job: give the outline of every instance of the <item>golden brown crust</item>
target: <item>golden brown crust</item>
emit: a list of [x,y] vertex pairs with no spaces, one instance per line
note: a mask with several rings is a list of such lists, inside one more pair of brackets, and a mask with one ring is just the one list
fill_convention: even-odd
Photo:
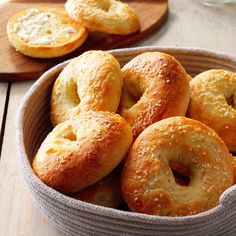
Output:
[[231,153],[231,157],[233,172],[234,184],[236,184],[236,156],[233,156]]
[[[233,184],[233,175],[232,164],[228,150],[225,144],[213,130],[201,123],[197,121],[183,117],[171,117],[158,122],[150,126],[142,132],[136,140],[131,148],[122,173],[121,180],[121,187],[124,199],[132,211],[150,214],[168,216],[182,216],[195,214],[209,209],[217,205],[222,192]],[[189,186],[182,186],[176,183],[171,169],[168,162],[175,162],[189,166],[191,170],[190,181]]]
[[125,120],[121,117],[119,115],[108,112],[98,112],[90,111],[74,117],[72,119],[64,122],[55,127],[51,133],[47,137],[41,145],[33,161],[33,169],[35,173],[44,183],[61,192],[66,193],[71,193],[79,191],[98,181],[111,172],[121,161],[124,157],[132,141],[132,133],[131,128]]
[[172,56],[164,53],[156,52],[147,52],[136,57],[125,65],[122,69],[124,83],[119,110],[121,115],[126,119],[133,129],[134,138],[138,136],[146,127],[155,122],[165,118],[177,115],[185,115],[189,101],[190,94],[189,89],[189,78],[184,69],[176,59]]
[[120,170],[115,169],[112,173],[105,177],[101,180],[83,190],[77,193],[72,196],[73,198],[77,199],[90,203],[103,206],[112,208],[116,208],[120,207],[123,203],[123,199],[121,194],[120,185]]
[[123,80],[119,63],[111,54],[103,51],[88,51],[72,61],[66,66],[57,79],[54,85],[51,97],[51,121],[54,126],[66,120],[70,117],[89,110],[100,111],[105,111],[116,112],[119,104]]
[[115,0],[67,0],[66,5],[65,3],[65,8],[70,17],[76,21],[77,21],[89,29],[105,32],[113,34],[117,34],[124,35],[136,32],[140,29],[140,25],[138,16],[133,9],[126,4]]
[[[63,9],[59,8],[37,7],[24,10],[16,14],[9,19],[7,26],[7,32],[9,40],[14,47],[19,51],[24,54],[31,57],[42,58],[50,58],[62,56],[69,53],[73,51],[81,45],[86,40],[88,33],[87,29],[77,22],[73,21],[67,14]],[[38,22],[30,23],[35,16],[41,14],[45,14],[45,18],[48,14],[54,16],[46,18],[48,19],[39,18]],[[34,35],[33,30],[37,30],[37,29],[41,30]],[[53,26],[58,26],[58,27],[53,33]],[[51,26],[47,25],[48,21],[52,21]],[[27,21],[29,22],[28,26],[25,25]],[[33,29],[29,28],[33,25],[34,25]],[[63,32],[61,35],[57,32]],[[55,36],[51,35],[54,33],[57,35]],[[32,37],[34,41],[31,42]],[[38,25],[34,24],[38,23]]]
[[194,78],[190,83],[191,97],[188,109],[187,115],[192,118],[200,121],[215,130],[224,141],[228,147],[230,151],[236,151],[236,109],[236,73],[231,72],[223,70],[215,69],[213,70],[205,71]]

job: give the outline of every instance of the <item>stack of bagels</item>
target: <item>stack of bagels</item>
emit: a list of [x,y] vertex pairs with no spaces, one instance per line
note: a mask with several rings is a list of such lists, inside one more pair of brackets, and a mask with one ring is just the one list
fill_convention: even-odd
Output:
[[12,16],[9,20],[7,26],[7,32],[10,43],[16,48],[16,50],[30,57],[43,58],[52,58],[62,56],[73,51],[82,45],[88,37],[88,31],[98,31],[111,34],[126,35],[136,32],[140,29],[140,24],[139,19],[135,11],[128,5],[116,0],[68,0],[65,4],[65,9],[61,8],[41,7],[36,7],[24,10]]
[[234,135],[236,127],[236,112],[235,108],[236,100],[236,74],[225,70],[215,69],[203,72],[192,79],[186,72],[182,65],[171,55],[160,52],[148,52],[138,55],[121,68],[116,58],[107,52],[103,51],[87,51],[70,62],[62,71],[54,83],[51,96],[51,121],[54,128],[48,135],[41,145],[33,161],[33,170],[41,181],[60,192],[83,201],[108,207],[119,208],[126,203],[129,210],[136,212],[164,216],[180,216],[193,215],[207,210],[216,206],[219,202],[220,195],[228,188],[234,184],[235,160],[230,152],[236,152],[236,139]]

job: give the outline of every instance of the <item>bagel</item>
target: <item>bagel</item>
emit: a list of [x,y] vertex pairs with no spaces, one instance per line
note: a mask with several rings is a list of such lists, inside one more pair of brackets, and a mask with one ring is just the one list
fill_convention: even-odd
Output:
[[109,174],[122,160],[125,156],[132,141],[132,130],[128,123],[119,115],[108,112],[100,112],[88,111],[72,118],[56,126],[48,135],[41,145],[33,161],[32,166],[35,173],[45,184],[63,193],[70,193],[77,192],[93,184]]
[[69,16],[73,19],[89,29],[114,34],[126,35],[138,31],[140,28],[140,24],[139,19],[137,15],[133,9],[126,4],[115,0],[67,0],[66,5],[65,3],[65,8]]
[[18,51],[26,55],[31,57],[42,58],[52,58],[62,56],[69,53],[73,51],[81,45],[86,40],[88,33],[86,29],[78,23],[69,18],[65,10],[58,8],[37,7],[21,11],[10,18],[7,25],[7,34],[10,42],[16,49]]
[[76,199],[80,200],[97,205],[113,208],[117,208],[121,206],[123,203],[123,199],[121,194],[120,185],[120,171],[115,170],[113,171],[109,175],[100,180],[94,184],[73,195],[72,197]]
[[236,156],[233,156],[231,153],[231,158],[233,170],[234,182],[235,185],[236,183]]
[[116,112],[119,104],[122,85],[123,81],[119,63],[111,54],[103,51],[87,51],[80,56],[69,63],[60,74],[55,83],[52,91],[51,100],[51,121],[54,126],[66,120],[70,117],[89,110],[100,111],[105,111]]
[[182,66],[173,56],[159,52],[147,52],[137,56],[129,62],[122,68],[123,80],[123,88],[119,110],[119,112],[128,122],[132,126],[134,138],[135,138],[148,126],[155,122],[168,117],[180,115],[185,115],[188,105],[190,96],[189,81],[189,77]]
[[198,74],[190,83],[191,98],[188,109],[187,116],[194,119],[198,120],[210,127],[216,131],[226,144],[231,152],[236,152],[236,104],[236,73],[231,72],[224,70],[218,69],[214,69]]
[[[208,210],[218,204],[220,195],[229,187],[233,184],[233,176],[232,163],[229,152],[225,144],[219,136],[212,129],[198,121],[183,117],[172,117],[163,120],[151,125],[140,134],[133,144],[130,150],[123,169],[121,177],[121,188],[124,199],[132,211],[149,214],[165,216],[180,216],[191,215]],[[176,183],[169,162],[176,162],[188,166],[191,171],[189,186],[182,186]]]

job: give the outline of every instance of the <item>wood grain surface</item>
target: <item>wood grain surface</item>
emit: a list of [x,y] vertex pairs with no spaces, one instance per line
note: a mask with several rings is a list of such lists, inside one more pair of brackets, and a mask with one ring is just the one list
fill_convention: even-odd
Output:
[[102,49],[104,50],[123,47],[130,45],[143,39],[153,32],[164,23],[167,15],[168,1],[166,0],[148,0],[144,1],[138,0],[130,0],[122,1],[129,4],[138,14],[141,24],[141,28],[139,32],[126,36],[114,35],[98,32],[94,32],[90,31],[87,39],[81,47],[66,56],[54,59],[37,59],[26,56],[16,51],[9,43],[6,32],[6,25],[9,18],[16,13],[21,10],[37,6],[64,7],[65,1],[56,0],[54,1],[44,1],[34,0],[26,1],[20,0],[22,1],[13,1],[1,4],[0,9],[1,15],[0,28],[4,30],[0,30],[0,43],[2,46],[1,55],[4,59],[0,65],[0,80],[5,81],[28,80],[37,77],[53,65],[70,58],[78,56],[84,51],[92,49]]
[[235,41],[236,35],[236,3],[231,3],[219,5],[212,7],[206,6],[201,3],[201,0],[169,0],[169,9],[168,18],[165,24],[154,34],[150,37],[141,41],[137,46],[156,45],[161,46],[190,47],[201,48],[236,56],[236,45]]
[[60,235],[57,230],[53,227],[48,228],[46,218],[42,217],[32,200],[31,195],[24,183],[23,177],[20,170],[20,166],[17,149],[16,148],[16,134],[15,119],[19,106],[20,100],[33,83],[34,82],[24,82],[12,84],[8,110],[7,120],[5,129],[4,142],[0,163],[0,178],[1,182],[0,187],[0,236],[25,236]]

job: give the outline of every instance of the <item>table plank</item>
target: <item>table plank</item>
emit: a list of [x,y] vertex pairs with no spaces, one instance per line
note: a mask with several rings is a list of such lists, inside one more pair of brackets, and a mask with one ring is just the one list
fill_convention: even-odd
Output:
[[[2,129],[1,131],[2,127],[3,117],[4,111],[6,100],[7,91],[8,83],[1,83],[0,81],[0,136],[2,133]],[[0,151],[1,149],[1,136],[0,138]]]
[[166,23],[157,33],[135,46],[157,45],[160,46],[170,46],[193,47],[202,48],[218,52],[230,54],[236,56],[236,48],[235,44],[236,30],[236,3],[225,4],[215,7],[204,6],[201,2],[201,0],[188,0],[186,4],[186,0],[169,0],[169,15]]
[[8,113],[6,121],[5,135],[3,140],[2,155],[0,162],[0,235],[9,236],[17,235],[18,236],[32,236],[30,235],[39,236],[48,235],[52,236],[57,235],[62,235],[52,226],[48,223],[46,217],[42,216],[36,207],[26,186],[20,169],[19,160],[19,155],[16,146],[16,129],[15,124],[17,111],[19,107],[19,102],[33,82],[26,82],[22,83],[16,83],[11,86],[11,94],[9,102]]
[[0,82],[0,121],[1,123],[3,114],[4,110],[5,104],[6,95],[7,91],[8,83],[6,83]]

